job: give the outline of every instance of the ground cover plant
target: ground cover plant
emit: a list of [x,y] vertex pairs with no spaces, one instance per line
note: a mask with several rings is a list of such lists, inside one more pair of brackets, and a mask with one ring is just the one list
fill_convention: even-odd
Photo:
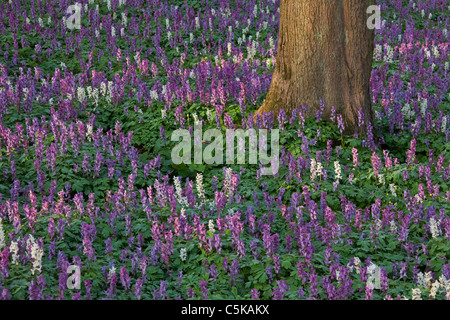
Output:
[[[81,30],[66,28],[65,12],[71,1],[11,0],[0,4],[0,293],[2,299],[260,299],[450,299],[450,160],[449,29],[450,7],[446,0],[378,0],[382,13],[382,28],[377,31],[371,89],[377,121],[369,126],[367,137],[344,135],[342,116],[304,118],[307,106],[301,106],[289,117],[282,113],[276,118],[268,114],[254,122],[253,113],[264,100],[275,62],[279,13],[277,0],[192,1],[128,0],[94,1],[81,0]],[[193,130],[194,122],[201,122],[204,128],[280,128],[280,167],[276,175],[262,176],[260,166],[251,164],[210,165],[202,164],[173,164],[171,132],[179,128]],[[81,284],[78,288],[68,289],[69,266],[79,267]]]

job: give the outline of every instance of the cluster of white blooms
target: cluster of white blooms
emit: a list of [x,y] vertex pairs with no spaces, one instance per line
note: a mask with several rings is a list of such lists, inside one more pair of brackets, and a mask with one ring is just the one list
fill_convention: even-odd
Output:
[[440,220],[437,221],[437,223],[433,216],[430,220],[430,231],[434,239],[438,237],[441,233],[441,231],[438,225],[440,222]]
[[226,192],[227,198],[229,198],[231,194],[232,176],[233,169],[229,167],[225,169],[225,178],[224,185]]
[[395,221],[391,220],[390,223],[390,229],[392,233],[396,233],[397,229],[397,227]]
[[394,62],[393,61],[394,49],[390,45],[386,44],[385,43],[384,47],[386,51],[385,57],[384,58],[385,62],[390,63]]
[[193,43],[194,37],[193,33],[190,33],[189,35],[190,39],[190,43]]
[[378,44],[377,43],[374,49],[374,57],[375,61],[381,61],[383,57],[383,49],[382,45]]
[[107,84],[105,82],[101,82],[100,87],[100,94],[104,97],[107,93]]
[[442,289],[441,291],[445,293],[446,295],[446,299],[449,300],[450,300],[450,279],[445,279],[447,278],[443,275],[441,275],[439,279],[440,285],[440,286]]
[[385,179],[383,174],[379,174],[378,177],[378,182],[382,185],[384,186],[385,184]]
[[201,198],[204,203],[205,200],[205,196],[203,190],[203,177],[201,173],[197,173],[196,178],[196,186],[199,197]]
[[429,297],[432,299],[435,299],[435,297],[440,287],[440,285],[439,281],[435,281],[432,285],[430,291]]
[[11,241],[11,243],[9,249],[12,255],[12,264],[17,265],[18,265],[19,251],[18,243],[15,241]]
[[187,256],[186,249],[187,248],[181,248],[180,251],[180,259],[183,261],[185,261]]
[[341,167],[339,161],[334,161],[335,173],[335,177],[338,182],[339,180],[343,178],[342,177],[341,172],[342,172]]
[[87,130],[86,132],[86,136],[88,140],[89,141],[93,140],[91,139],[93,132],[93,126],[89,124],[86,125]]
[[108,11],[111,11],[111,0],[107,0],[107,5]]
[[125,27],[126,27],[128,22],[127,17],[125,13],[126,12],[122,12],[122,22]]
[[420,288],[414,288],[416,289],[412,289],[412,300],[422,300],[421,297],[421,292]]
[[195,17],[195,27],[196,29],[200,29],[200,22],[199,17]]
[[396,189],[395,185],[391,183],[392,184],[389,184],[390,191],[393,196],[396,197],[397,197],[396,193],[395,189],[396,191]]
[[447,122],[447,116],[445,116],[442,118],[441,131],[443,134],[446,130]]
[[162,109],[161,112],[161,116],[163,120],[164,118],[165,120],[167,113],[165,109]]
[[428,99],[423,99],[421,103],[421,110],[422,116],[425,116],[426,112],[428,108]]
[[86,95],[85,88],[83,87],[78,87],[77,90],[77,98],[80,103],[82,103],[86,97]]
[[354,264],[357,275],[358,274],[360,273],[361,262],[359,258],[360,257],[354,257]]
[[427,59],[430,59],[431,57],[431,53],[429,49],[427,48],[422,49],[424,50],[425,55]]
[[113,83],[112,81],[108,81],[108,91],[106,97],[106,101],[109,103],[111,103],[112,99],[112,89]]
[[367,269],[368,276],[367,283],[368,285],[372,285],[374,289],[379,289],[381,288],[380,279],[380,267],[371,262]]
[[151,90],[150,93],[150,98],[153,100],[158,100],[159,97],[157,91],[155,90]]
[[176,191],[177,201],[183,206],[188,206],[188,203],[186,197],[183,197],[182,194],[182,189],[180,179],[181,181],[180,177],[175,176],[174,179],[175,193]]
[[255,4],[253,12],[254,17],[256,17],[257,13],[258,13],[258,9],[257,4]]
[[[40,18],[39,16],[38,21],[39,26],[43,28],[44,26],[43,21],[41,17]],[[64,21],[67,23],[67,22],[65,19]]]
[[425,273],[419,272],[417,275],[417,283],[419,287],[426,288],[430,286],[432,280],[431,271]]
[[257,52],[258,47],[258,43],[257,41],[253,41],[252,40],[251,45],[247,46],[248,58],[248,59],[252,60],[255,56]]
[[232,45],[231,42],[228,42],[227,45],[227,55],[230,56],[231,56]]
[[34,275],[36,271],[40,272],[42,267],[42,258],[44,253],[42,249],[39,246],[32,235],[31,234],[27,240],[27,247],[29,251],[28,252],[29,256],[31,256],[32,262],[33,263],[31,272]]
[[29,88],[23,88],[22,91],[24,95],[23,100],[26,100],[28,96],[29,92]]
[[116,269],[114,265],[112,265],[109,270],[108,273],[108,279],[110,280],[112,276],[112,275],[116,273]]
[[206,112],[208,121],[211,122],[213,121],[213,118],[211,109],[207,109],[207,110]]
[[210,218],[208,225],[209,231],[212,233],[216,232],[215,231],[214,225],[214,221],[211,219]]
[[405,119],[409,120],[416,115],[415,114],[415,113],[411,107],[410,104],[405,104],[402,108],[402,110],[401,111],[405,118]]
[[315,159],[311,159],[311,164],[310,168],[311,176],[311,180],[313,180],[317,177],[319,177],[319,179],[322,175],[322,171],[323,167],[321,163],[322,162],[316,162],[316,160]]
[[448,33],[447,29],[444,29],[443,32],[444,37],[447,39]]
[[91,86],[87,86],[86,89],[86,90],[88,94],[89,99],[93,98],[92,97],[92,88]]
[[0,251],[6,246],[5,239],[5,235],[2,224],[2,218],[0,218]]
[[433,54],[436,58],[440,56],[439,48],[437,46],[433,45],[432,46],[432,52]]

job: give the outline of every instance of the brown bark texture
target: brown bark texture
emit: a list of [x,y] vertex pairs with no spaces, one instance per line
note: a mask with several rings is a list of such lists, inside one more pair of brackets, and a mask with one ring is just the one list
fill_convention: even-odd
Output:
[[342,114],[347,134],[357,132],[358,125],[358,110],[363,109],[366,126],[369,121],[373,124],[373,114],[369,89],[374,45],[374,30],[370,30],[367,26],[367,21],[370,15],[366,11],[370,5],[374,4],[374,0],[281,0],[280,9],[280,21],[278,37],[276,64],[270,88],[265,101],[255,114],[273,111],[276,116],[282,107],[288,114],[295,108],[308,104],[307,116],[314,116],[318,111],[320,100],[325,100],[326,109],[322,117],[328,120],[331,114],[331,106],[336,107],[336,113]]

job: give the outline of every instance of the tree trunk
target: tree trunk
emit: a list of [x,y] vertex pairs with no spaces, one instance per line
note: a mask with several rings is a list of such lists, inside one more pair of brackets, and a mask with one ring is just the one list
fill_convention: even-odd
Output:
[[336,108],[336,113],[342,114],[346,133],[358,132],[358,110],[363,109],[365,124],[373,121],[373,115],[369,87],[372,65],[374,42],[374,31],[367,28],[367,21],[369,17],[367,10],[374,0],[281,0],[280,9],[280,23],[279,27],[276,65],[269,90],[265,101],[256,114],[273,111],[277,116],[279,109],[284,108],[287,113],[304,104],[308,105],[307,117],[316,115],[321,100],[325,101],[326,108],[321,117],[329,119],[332,105]]

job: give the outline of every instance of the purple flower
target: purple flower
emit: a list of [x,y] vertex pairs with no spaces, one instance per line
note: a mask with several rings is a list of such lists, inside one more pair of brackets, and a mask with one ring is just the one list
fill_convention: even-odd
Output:
[[208,298],[208,294],[207,281],[205,280],[200,280],[199,283],[201,291],[202,299],[207,300]]
[[120,270],[120,278],[122,286],[127,290],[130,288],[130,277],[127,271],[125,266],[122,266]]
[[259,299],[259,293],[257,289],[251,289],[251,299],[254,300]]

